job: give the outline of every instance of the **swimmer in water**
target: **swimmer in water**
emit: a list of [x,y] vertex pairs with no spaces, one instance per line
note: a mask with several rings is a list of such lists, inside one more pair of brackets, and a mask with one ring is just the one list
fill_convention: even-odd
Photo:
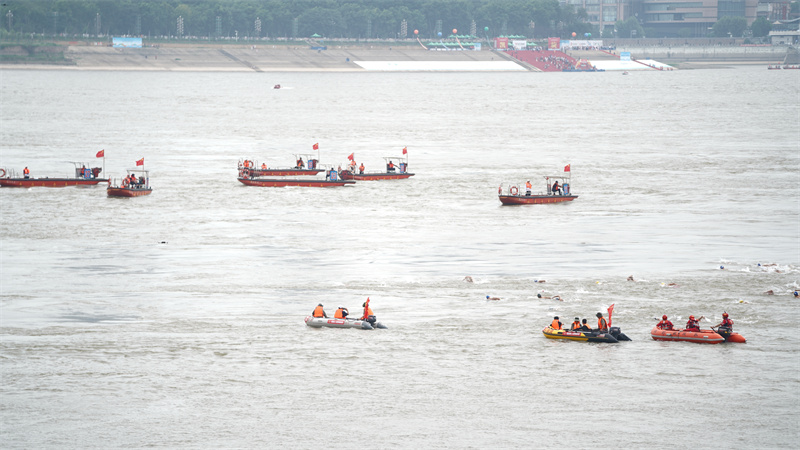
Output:
[[549,296],[543,296],[541,295],[543,294],[539,293],[537,294],[537,298],[544,299],[553,299],[559,301],[563,301],[560,296],[556,295],[551,297]]
[[466,276],[462,281],[468,282],[469,283],[473,283],[473,280],[471,276]]
[[495,301],[502,300],[498,297],[490,297],[488,294],[486,297],[486,300],[490,300]]

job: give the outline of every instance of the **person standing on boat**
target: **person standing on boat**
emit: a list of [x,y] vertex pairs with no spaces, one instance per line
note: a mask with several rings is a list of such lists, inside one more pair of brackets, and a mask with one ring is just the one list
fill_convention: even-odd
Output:
[[365,320],[371,324],[374,328],[377,321],[376,317],[373,312],[369,306],[369,297],[366,302],[362,305],[364,309],[363,315],[360,320]]
[[364,173],[365,167],[363,163],[364,162],[362,162],[359,167],[359,173],[362,174]]
[[558,193],[558,195],[561,195],[561,190],[558,181],[556,180],[553,185],[552,188],[552,194],[555,195]]
[[723,318],[722,322],[715,326],[718,327],[724,327],[729,329],[732,331],[733,326],[733,322],[729,317],[727,313],[728,312],[724,312],[722,316]]
[[334,317],[334,318],[341,319],[346,319],[349,314],[349,311],[345,308],[341,306],[336,310]]
[[580,318],[576,317],[571,325],[570,330],[574,331],[575,330],[579,330],[581,326]]
[[685,331],[691,331],[698,332],[700,331],[699,320],[703,319],[705,317],[700,315],[700,319],[695,320],[695,316],[691,315],[688,320],[685,329]]
[[313,317],[326,318],[327,318],[327,314],[325,312],[323,308],[323,304],[320,303],[314,310],[312,314]]
[[532,191],[532,185],[529,179],[526,183],[526,196],[530,196]]
[[667,315],[663,315],[661,321],[657,324],[657,328],[664,330],[673,330],[673,326],[672,322],[668,320],[668,316]]
[[390,160],[387,165],[387,172],[395,172],[395,170],[393,162]]
[[301,157],[297,160],[296,167],[296,168],[301,169],[305,168],[304,167],[304,163],[302,157]]
[[30,177],[30,172],[27,166],[26,166],[23,171],[23,174],[25,179],[29,179]]
[[563,325],[559,320],[559,316],[555,316],[552,322],[550,327],[553,329],[557,330],[561,330]]
[[596,315],[598,319],[597,323],[598,327],[597,331],[602,332],[608,332],[608,327],[606,319],[604,319],[602,313],[598,312]]

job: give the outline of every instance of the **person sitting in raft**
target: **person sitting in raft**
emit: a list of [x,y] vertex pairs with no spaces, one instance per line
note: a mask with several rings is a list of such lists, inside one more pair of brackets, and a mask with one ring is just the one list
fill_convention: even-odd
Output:
[[579,330],[581,326],[580,318],[576,317],[571,325],[570,330],[572,331]]
[[557,195],[556,192],[559,195],[561,195],[561,190],[558,181],[556,180],[553,185],[552,188],[552,193],[553,195]]
[[346,319],[349,314],[349,311],[345,308],[341,306],[336,310],[334,317],[334,318],[341,319]]
[[562,324],[559,320],[559,316],[555,316],[550,326],[553,329],[557,330],[561,330],[562,328]]
[[323,304],[319,303],[312,313],[312,316],[315,317],[326,318],[328,317],[323,308]]
[[532,191],[532,185],[530,181],[528,180],[526,183],[526,196],[530,196]]
[[301,157],[297,160],[296,167],[297,169],[301,169],[304,168],[304,163],[302,157]]
[[363,163],[361,163],[359,167],[359,173],[362,174],[364,173],[365,167]]
[[30,177],[30,172],[27,166],[26,166],[23,171],[23,174],[25,179],[29,179]]
[[673,326],[672,322],[668,320],[668,316],[667,315],[663,315],[661,321],[657,324],[657,328],[664,330],[673,330]]
[[685,331],[689,331],[698,332],[700,331],[699,320],[703,319],[704,317],[705,316],[701,316],[698,320],[695,320],[695,316],[691,315],[688,320],[685,329]]
[[729,329],[732,330],[733,326],[733,322],[729,317],[728,313],[727,312],[723,312],[722,316],[723,318],[722,322],[715,326],[718,327],[724,327]]
[[598,327],[597,331],[602,332],[608,332],[608,327],[607,322],[603,317],[602,313],[598,312],[596,315],[598,319],[597,323]]
[[376,317],[373,312],[369,306],[368,302],[365,302],[361,305],[364,309],[363,316],[362,314],[361,320],[365,320],[371,324],[374,328],[377,321]]
[[393,162],[390,160],[387,165],[387,172],[395,172],[395,168]]
[[591,327],[588,324],[588,320],[583,318],[581,326],[579,329],[579,331],[591,331]]

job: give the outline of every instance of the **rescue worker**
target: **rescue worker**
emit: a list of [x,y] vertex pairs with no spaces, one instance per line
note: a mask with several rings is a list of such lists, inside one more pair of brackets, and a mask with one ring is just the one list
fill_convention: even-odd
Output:
[[685,329],[685,331],[691,331],[698,332],[700,331],[699,320],[704,318],[704,316],[702,316],[697,320],[695,320],[695,316],[691,315],[688,320]]
[[304,163],[302,157],[301,157],[297,160],[296,167],[296,168],[300,169],[304,168]]
[[387,172],[394,172],[395,170],[393,162],[390,160],[387,165]]
[[582,331],[591,331],[591,327],[588,326],[588,320],[583,318],[581,326],[579,330]]
[[346,319],[349,314],[349,311],[345,308],[341,306],[336,310],[334,317],[334,318],[341,319]]
[[532,185],[530,181],[528,180],[526,183],[526,196],[530,196],[532,191]]
[[596,330],[602,332],[606,332],[608,331],[608,327],[606,319],[604,319],[602,313],[598,312],[596,315],[598,319],[597,322],[598,326],[598,330]]
[[376,317],[373,312],[368,303],[369,299],[368,300],[368,301],[362,304],[363,309],[364,307],[364,312],[362,318],[361,316],[361,320],[365,320],[371,324],[374,328],[377,321]]
[[561,192],[560,187],[558,181],[556,180],[553,185],[552,188],[552,194],[555,195],[556,195],[557,192],[560,196]]
[[314,310],[312,314],[313,317],[327,318],[327,314],[325,312],[323,308],[323,304],[320,303]]
[[364,173],[365,167],[363,163],[361,163],[359,167],[359,173],[362,174]]
[[722,315],[723,319],[721,323],[715,326],[717,327],[724,327],[729,329],[732,331],[733,326],[733,322],[729,317],[726,311]]
[[267,169],[267,165],[264,163],[262,163],[261,168],[262,170],[266,170]]
[[24,177],[25,179],[29,179],[30,177],[30,172],[27,166],[26,166],[23,171]]
[[581,325],[580,320],[578,317],[576,317],[570,328],[570,330],[576,330],[580,329]]
[[667,315],[663,315],[661,321],[657,324],[657,328],[664,330],[673,330],[673,326],[672,322],[668,320],[668,316]]
[[556,330],[561,330],[562,328],[562,324],[559,320],[559,316],[555,316],[551,324],[551,328],[555,329]]

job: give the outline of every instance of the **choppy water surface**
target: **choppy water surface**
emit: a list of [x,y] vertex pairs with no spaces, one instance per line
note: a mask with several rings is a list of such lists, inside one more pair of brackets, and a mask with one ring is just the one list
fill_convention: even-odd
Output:
[[[544,448],[558,442],[577,447],[651,448],[669,443],[740,448],[791,448],[799,440],[800,340],[795,332],[800,255],[800,73],[749,68],[661,73],[543,74],[136,73],[114,72],[10,71],[0,72],[0,166],[20,171],[27,164],[35,176],[67,175],[71,161],[92,161],[97,150],[106,149],[106,171],[117,178],[144,156],[155,193],[138,199],[109,199],[102,188],[0,189],[0,312],[0,438],[10,448],[173,447],[513,447]],[[393,182],[366,182],[342,189],[251,188],[236,182],[236,161],[244,156],[278,167],[292,165],[293,153],[307,153],[319,141],[323,164],[344,164],[350,152],[370,170],[408,146],[413,179]],[[693,313],[720,322],[722,311],[728,311],[748,344],[707,346],[652,341],[648,335],[656,317],[667,313],[677,325]],[[614,320],[634,341],[615,345],[548,341],[540,331],[553,318],[589,317],[615,303]],[[502,208],[495,194],[500,183],[530,181],[541,191],[544,175],[559,175],[566,164],[572,164],[572,188],[581,198],[569,204]],[[331,313],[340,304],[356,312],[367,296],[387,331],[308,329],[302,319],[321,301]],[[536,294],[564,296],[565,302],[537,299]]]

